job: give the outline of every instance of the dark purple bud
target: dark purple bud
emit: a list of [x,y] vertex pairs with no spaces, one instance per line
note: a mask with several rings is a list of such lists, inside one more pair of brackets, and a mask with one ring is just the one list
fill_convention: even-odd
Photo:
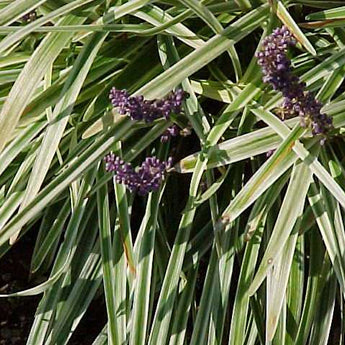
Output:
[[274,154],[275,150],[276,149],[272,149],[266,152],[266,158],[268,158]]

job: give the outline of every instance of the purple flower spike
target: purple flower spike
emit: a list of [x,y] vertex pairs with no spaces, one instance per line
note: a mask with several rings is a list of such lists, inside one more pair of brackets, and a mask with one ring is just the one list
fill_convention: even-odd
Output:
[[126,115],[130,116],[132,120],[143,120],[148,123],[149,123],[158,118],[164,118],[168,119],[172,113],[179,114],[182,110],[182,104],[187,94],[183,90],[179,89],[174,92],[169,93],[167,96],[161,99],[153,100],[145,100],[143,96],[130,96],[126,90],[119,90],[113,87],[110,92],[109,97],[112,104],[118,110],[121,115]]
[[104,160],[106,164],[106,171],[115,173],[116,182],[123,184],[132,192],[137,191],[139,195],[145,195],[153,191],[157,191],[165,177],[167,169],[171,167],[172,163],[172,159],[170,158],[166,161],[161,162],[157,157],[147,157],[136,172],[129,163],[124,162],[121,158],[116,156],[112,152],[105,156]]
[[171,126],[167,128],[165,132],[164,132],[160,138],[160,140],[163,144],[164,143],[168,142],[171,137],[175,137],[178,136],[180,131],[178,126],[174,124],[174,125]]
[[283,92],[287,92],[292,83],[294,78],[291,73],[291,63],[286,54],[288,47],[296,45],[296,41],[293,36],[285,26],[275,29],[273,33],[264,39],[263,44],[263,50],[257,53],[258,63],[261,66],[264,77],[263,78],[263,82],[272,84],[273,88]]
[[139,168],[138,172],[139,182],[137,186],[138,194],[141,195],[145,195],[152,191],[157,191],[159,188],[162,182],[165,177],[166,170],[170,168],[172,164],[172,160],[171,158],[167,161],[160,162],[159,158],[153,157],[147,157]]
[[[310,126],[313,135],[321,135],[325,136],[333,127],[332,122],[332,118],[325,114],[321,113],[322,103],[318,101],[312,93],[306,90],[306,84],[300,80],[297,76],[293,75],[291,68],[291,62],[287,56],[288,47],[296,45],[296,41],[293,36],[285,26],[281,28],[277,28],[270,36],[266,37],[263,43],[263,50],[257,53],[258,63],[261,66],[263,74],[263,81],[272,85],[275,90],[282,92],[284,99],[280,112],[283,118],[298,116],[300,117],[300,126],[305,127]],[[323,137],[321,143],[325,142]]]

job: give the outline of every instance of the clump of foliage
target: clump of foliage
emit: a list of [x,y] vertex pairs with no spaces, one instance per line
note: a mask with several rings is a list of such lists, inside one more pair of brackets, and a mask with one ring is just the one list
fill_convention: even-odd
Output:
[[30,345],[79,343],[76,336],[93,303],[99,304],[97,312],[107,320],[95,335],[92,331],[81,343],[123,345],[169,345],[344,344],[345,236],[343,217],[345,204],[344,146],[345,106],[345,7],[343,1],[303,0],[154,1],[140,0],[0,0],[0,255],[3,262],[25,238],[33,246],[26,290],[1,289],[1,298],[26,298],[37,294],[41,298],[26,341]]

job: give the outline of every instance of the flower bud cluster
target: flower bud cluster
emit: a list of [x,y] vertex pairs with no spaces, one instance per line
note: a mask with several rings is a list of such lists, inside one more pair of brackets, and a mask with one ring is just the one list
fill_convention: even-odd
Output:
[[167,142],[173,137],[175,137],[179,135],[180,131],[178,126],[174,124],[173,125],[167,128],[165,132],[164,132],[160,138],[160,140],[162,143],[166,143]]
[[37,18],[37,12],[34,10],[24,15],[21,19],[24,23],[30,23],[36,20]]
[[110,92],[109,97],[113,106],[118,109],[118,112],[122,115],[126,115],[130,116],[132,120],[142,120],[149,123],[158,118],[163,118],[168,119],[172,113],[179,114],[182,110],[182,103],[186,96],[186,93],[181,89],[171,92],[165,97],[161,99],[149,100],[145,100],[143,96],[130,96],[126,90],[119,90],[113,87]]
[[123,184],[132,192],[138,192],[139,195],[145,195],[153,191],[157,191],[165,177],[167,169],[171,168],[172,160],[170,157],[167,161],[161,161],[154,156],[152,157],[147,157],[141,165],[135,170],[130,163],[126,162],[112,152],[104,157],[106,171],[114,173],[116,182]]
[[314,136],[320,134],[324,136],[333,128],[331,117],[321,112],[322,103],[316,99],[312,93],[306,90],[306,84],[292,73],[291,62],[287,55],[287,51],[290,46],[295,46],[297,42],[293,36],[287,28],[284,26],[274,30],[272,34],[265,38],[263,45],[263,49],[257,53],[258,63],[261,66],[263,74],[263,81],[272,85],[275,90],[282,92],[284,99],[282,106],[281,113],[284,118],[287,117],[300,116],[300,123],[302,127],[310,127]]

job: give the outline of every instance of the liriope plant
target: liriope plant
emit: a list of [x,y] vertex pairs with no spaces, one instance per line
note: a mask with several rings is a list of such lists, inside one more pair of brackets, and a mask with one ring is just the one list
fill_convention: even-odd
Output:
[[[345,194],[343,134],[345,125],[344,69],[345,57],[345,7],[343,1],[301,0],[154,1],[146,0],[0,0],[0,263],[6,263],[24,248],[31,256],[22,288],[0,281],[1,300],[16,298],[24,311],[26,299],[37,296],[37,311],[30,316],[30,328],[23,331],[22,344],[169,345],[344,344],[345,243],[344,222]],[[90,325],[91,314],[96,314],[97,325]]]

